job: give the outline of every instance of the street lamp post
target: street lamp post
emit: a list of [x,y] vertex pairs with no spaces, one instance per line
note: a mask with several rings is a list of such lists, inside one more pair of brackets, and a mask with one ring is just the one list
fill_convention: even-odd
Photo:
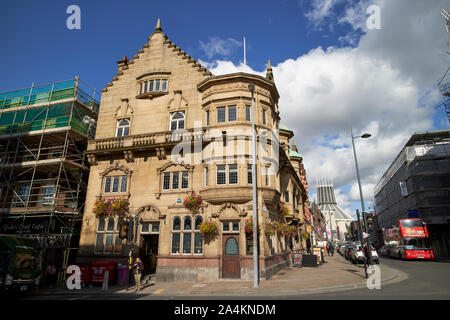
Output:
[[[371,134],[365,133],[363,135],[359,136],[353,136],[353,132],[351,127],[351,133],[353,150],[355,162],[357,177],[360,195],[361,204],[362,208],[362,213],[364,221],[364,225],[366,226],[366,219],[364,201],[363,195],[360,178],[359,170],[356,153],[354,140],[357,138],[367,138],[371,137]],[[366,241],[368,252],[368,256],[369,264],[372,264],[371,249],[368,242],[368,238]],[[359,216],[358,219],[359,221]]]
[[253,198],[253,260],[253,275],[254,273],[253,282],[253,287],[258,288],[259,283],[258,248],[258,214],[257,197],[256,158],[256,134],[255,121],[254,98],[254,91],[255,87],[253,84],[249,84],[248,87],[251,92],[252,106],[251,104],[252,116],[252,147],[253,151],[252,158],[252,176]]
[[[363,242],[363,239],[361,223],[360,218],[359,211],[357,208],[356,211],[358,222],[358,231],[359,239],[362,245]],[[365,260],[364,258],[364,263],[365,277],[368,278],[367,267],[367,265]]]
[[333,238],[332,227],[331,212],[332,211],[329,211],[329,215],[330,229],[330,233],[331,243],[333,242]]

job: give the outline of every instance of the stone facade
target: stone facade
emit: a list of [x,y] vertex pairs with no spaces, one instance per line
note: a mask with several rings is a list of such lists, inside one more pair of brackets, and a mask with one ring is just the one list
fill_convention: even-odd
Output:
[[[257,186],[260,255],[259,260],[261,278],[267,278],[290,264],[292,250],[301,249],[299,228],[303,223],[303,203],[308,197],[299,176],[302,158],[290,156],[290,139],[294,134],[290,131],[278,130],[280,119],[278,104],[279,96],[269,64],[266,77],[242,73],[215,76],[167,38],[158,20],[157,27],[141,50],[131,59],[119,60],[117,74],[103,90],[95,140],[89,140],[87,155],[91,165],[78,259],[79,263],[98,261],[114,261],[127,264],[130,249],[133,256],[141,256],[148,272],[156,272],[156,281],[205,281],[228,277],[253,279],[253,258],[249,238],[245,231],[245,223],[252,218],[252,187],[249,166],[252,162],[252,139],[249,112],[253,100],[248,84],[254,84],[255,121],[258,139]],[[128,217],[135,215],[138,222],[135,246],[119,238],[119,218],[112,216],[103,220],[92,212],[97,199],[119,198],[130,201]],[[296,226],[297,233],[294,237],[268,236],[262,232],[269,221],[275,221]],[[194,214],[183,206],[183,200],[194,192],[203,196],[204,207]],[[200,222],[216,221],[220,232],[214,237],[204,237],[199,230]],[[287,194],[284,205],[290,210],[286,216],[280,213],[281,195]]]

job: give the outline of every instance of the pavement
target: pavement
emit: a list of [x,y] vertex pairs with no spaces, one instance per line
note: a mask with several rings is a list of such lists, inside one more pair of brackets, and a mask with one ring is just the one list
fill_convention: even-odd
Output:
[[[248,281],[237,279],[222,279],[211,282],[168,282],[156,283],[151,279],[143,284],[139,295],[147,295],[155,297],[162,296],[221,296],[233,296],[238,295],[257,296],[292,295],[337,291],[368,287],[363,265],[355,265],[347,261],[337,253],[333,257],[325,256],[325,263],[317,267],[289,267],[279,272],[268,280],[261,280],[258,288],[253,288],[253,281]],[[107,291],[103,291],[101,286],[85,287],[80,290],[70,290],[63,288],[41,289],[38,295],[48,296],[69,294],[96,295],[101,299],[101,295],[126,294],[135,294],[135,288],[131,287],[128,291],[126,286],[110,286]],[[407,274],[399,270],[384,265],[381,261],[380,265],[381,285],[402,281],[407,278]]]

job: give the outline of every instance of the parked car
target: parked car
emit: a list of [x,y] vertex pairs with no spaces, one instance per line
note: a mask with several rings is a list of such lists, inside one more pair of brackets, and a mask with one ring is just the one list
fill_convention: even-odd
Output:
[[341,246],[340,244],[337,250],[338,253],[343,256],[344,254],[345,246],[346,246],[345,244],[341,244]]
[[356,246],[351,249],[349,259],[350,260],[354,263],[356,264],[359,263],[364,263],[365,259],[364,250],[362,246]]
[[388,255],[388,256],[393,258],[397,258],[401,257],[403,248],[397,244],[391,244],[390,246],[389,244]]
[[379,264],[379,256],[376,250],[371,245],[371,251],[372,261],[377,264]]
[[345,246],[344,251],[344,258],[348,260],[350,256],[352,249],[356,247],[355,246],[351,244],[349,244]]
[[388,254],[389,245],[383,245],[379,250],[380,255],[383,256],[387,256]]

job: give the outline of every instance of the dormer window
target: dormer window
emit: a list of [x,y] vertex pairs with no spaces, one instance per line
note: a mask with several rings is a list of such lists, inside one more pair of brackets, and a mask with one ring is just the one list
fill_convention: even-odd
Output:
[[156,94],[167,93],[168,89],[168,80],[166,79],[151,79],[149,80],[141,81],[139,84],[139,96],[144,95],[149,95]]

